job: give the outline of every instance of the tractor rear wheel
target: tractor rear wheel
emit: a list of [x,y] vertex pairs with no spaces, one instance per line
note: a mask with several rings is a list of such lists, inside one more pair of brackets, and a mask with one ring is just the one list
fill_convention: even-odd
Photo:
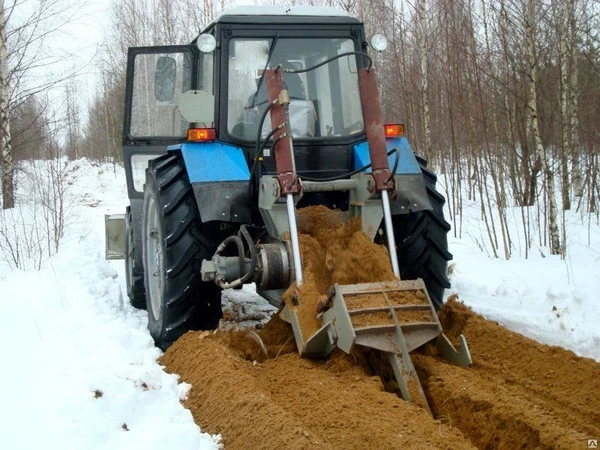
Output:
[[452,259],[452,254],[448,250],[447,235],[451,228],[449,223],[444,219],[443,208],[446,199],[436,189],[437,176],[426,168],[426,161],[418,156],[417,158],[424,177],[427,193],[433,209],[404,215],[396,215],[392,217],[396,243],[398,260],[402,279],[423,279],[436,310],[442,307],[444,290],[451,286],[447,276],[447,262]]
[[144,191],[143,224],[142,235],[145,283],[148,315],[148,328],[157,346],[164,350],[188,330],[209,329],[217,326],[222,315],[221,304],[221,289],[213,283],[202,282],[200,272],[202,260],[211,258],[218,243],[217,237],[211,225],[202,223],[189,179],[181,155],[169,154],[151,161],[147,170]]
[[135,249],[134,233],[130,208],[128,206],[126,210],[125,227],[125,234],[126,238],[125,245],[125,263],[127,294],[133,307],[140,309],[146,309],[146,302],[143,267],[139,267],[138,260],[138,256],[141,256],[141,249]]

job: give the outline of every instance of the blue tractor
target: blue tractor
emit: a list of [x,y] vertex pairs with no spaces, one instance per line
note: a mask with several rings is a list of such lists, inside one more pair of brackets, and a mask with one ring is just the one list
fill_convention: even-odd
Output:
[[[128,295],[133,306],[148,310],[148,328],[158,347],[165,349],[188,330],[216,328],[221,317],[221,290],[251,283],[271,304],[282,307],[282,292],[293,283],[301,290],[303,278],[295,209],[318,204],[340,211],[346,218],[360,217],[363,231],[371,238],[386,245],[397,283],[373,283],[367,285],[333,286],[319,314],[324,326],[309,339],[303,336],[292,305],[285,305],[281,316],[292,324],[301,355],[324,356],[336,346],[348,352],[355,343],[387,353],[405,398],[410,399],[408,384],[416,378],[407,352],[433,339],[459,363],[467,361],[468,351],[454,352],[442,334],[436,311],[442,304],[444,289],[449,287],[447,273],[449,225],[443,215],[444,197],[435,190],[436,176],[426,168],[425,160],[414,155],[399,124],[385,125],[382,121],[375,74],[367,49],[385,50],[385,37],[376,34],[368,43],[361,21],[330,9],[301,7],[284,10],[277,7],[241,7],[222,14],[188,45],[129,48],[122,148],[130,203],[124,216],[110,219],[107,234],[112,245],[120,227],[123,231]],[[358,313],[347,308],[343,298],[366,292],[383,294],[381,307],[373,309],[389,311],[392,318],[387,326],[354,327],[349,317]],[[391,292],[406,291],[423,292],[423,304],[398,306],[385,301]],[[431,311],[430,320],[405,324],[398,315],[410,308]]]

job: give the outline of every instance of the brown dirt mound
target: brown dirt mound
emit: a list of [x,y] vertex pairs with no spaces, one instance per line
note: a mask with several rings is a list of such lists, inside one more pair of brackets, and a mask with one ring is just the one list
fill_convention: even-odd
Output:
[[216,335],[198,332],[190,332],[183,336],[166,352],[161,361],[169,371],[179,373],[182,380],[193,385],[185,406],[189,408],[199,426],[206,432],[221,433],[227,450],[245,449],[399,449],[465,449],[473,447],[457,430],[432,419],[425,410],[404,402],[396,396],[383,391],[379,378],[370,375],[348,355],[336,351],[328,360],[318,361],[302,359],[295,353],[280,354],[277,359],[270,359],[262,363],[252,363],[230,348]]
[[[600,411],[597,396],[600,392],[600,364],[559,348],[542,345],[485,320],[451,297],[440,313],[440,319],[449,337],[456,340],[461,332],[467,336],[475,364],[468,368],[453,367],[434,355],[413,354],[413,359],[436,419],[432,418],[427,411],[384,391],[380,379],[372,375],[373,353],[346,355],[337,350],[325,361],[302,360],[297,354],[291,327],[276,316],[258,333],[260,340],[251,332],[190,332],[178,340],[161,359],[168,371],[177,373],[192,386],[186,405],[204,431],[222,434],[226,449],[431,449],[481,448],[486,449],[585,449],[589,438],[600,438]],[[346,224],[326,209],[311,208],[300,222],[302,253],[306,281],[298,295],[298,312],[309,332],[317,327],[316,304],[334,281],[343,284],[393,279],[385,248],[369,243],[356,221]],[[426,296],[421,292],[395,298],[393,304],[420,303]],[[378,306],[375,298],[356,299],[356,305]],[[293,288],[287,292],[287,302],[292,301]]]
[[448,335],[455,338],[461,333],[466,336],[474,361],[473,366],[466,369],[457,368],[439,359],[418,355],[413,358],[435,414],[460,429],[480,448],[507,449],[525,448],[564,449],[587,448],[587,439],[600,437],[600,410],[597,397],[600,392],[600,364],[592,360],[579,357],[567,350],[543,345],[486,320],[452,298],[441,309],[440,319]]
[[355,218],[346,223],[342,221],[340,213],[321,206],[312,206],[298,210],[298,222],[304,282],[299,290],[294,283],[283,296],[286,304],[295,308],[305,340],[317,331],[322,323],[316,318],[317,303],[325,297],[329,287],[336,283],[343,284],[351,284],[367,282],[391,281],[396,279],[392,271],[387,249],[374,243],[362,232],[360,219]]

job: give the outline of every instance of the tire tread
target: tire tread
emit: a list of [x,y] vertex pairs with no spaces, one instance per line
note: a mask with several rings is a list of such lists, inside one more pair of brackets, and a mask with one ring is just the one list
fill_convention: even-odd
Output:
[[447,274],[447,262],[452,259],[452,255],[448,250],[447,235],[451,228],[449,223],[444,219],[443,210],[445,199],[443,195],[436,190],[437,176],[427,168],[427,162],[421,157],[417,156],[417,160],[421,168],[424,178],[429,199],[432,205],[432,210],[416,212],[404,215],[396,215],[392,217],[397,248],[397,253],[402,279],[411,279],[422,278],[436,309],[440,308],[443,302],[444,289],[449,288],[450,284]]
[[218,241],[211,225],[202,222],[181,155],[169,154],[151,161],[147,173],[147,189],[153,189],[163,230],[164,252],[164,267],[165,273],[163,307],[164,317],[157,321],[149,308],[149,328],[157,346],[164,350],[183,334],[189,330],[210,329],[217,326],[222,315],[220,298],[221,290],[213,283],[202,282],[199,270],[202,260],[211,258]]

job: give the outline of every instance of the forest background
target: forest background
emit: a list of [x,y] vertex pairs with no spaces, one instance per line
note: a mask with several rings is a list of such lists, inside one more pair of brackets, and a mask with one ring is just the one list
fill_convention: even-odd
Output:
[[[383,33],[390,43],[386,52],[373,54],[379,77],[381,101],[386,121],[403,123],[414,151],[426,158],[433,170],[439,173],[442,192],[446,197],[454,236],[462,237],[464,203],[477,201],[484,232],[477,243],[492,256],[508,259],[516,252],[526,259],[533,248],[566,257],[568,249],[567,210],[578,215],[581,221],[598,226],[600,183],[600,2],[596,0],[370,0],[261,1],[286,7],[303,4],[335,7],[363,20],[368,34]],[[63,191],[65,160],[85,157],[94,161],[120,163],[127,47],[135,46],[187,44],[222,11],[235,4],[231,1],[151,0],[113,0],[105,11],[103,35],[90,60],[82,64],[76,54],[50,52],[47,42],[70,38],[67,30],[81,17],[81,2],[53,0],[3,0],[0,21],[0,156],[3,210],[13,208],[19,195],[20,163],[45,159],[44,170],[52,171],[50,191],[39,193],[50,206],[53,236],[47,253],[57,250],[64,221]],[[518,230],[508,222],[518,216]]]

